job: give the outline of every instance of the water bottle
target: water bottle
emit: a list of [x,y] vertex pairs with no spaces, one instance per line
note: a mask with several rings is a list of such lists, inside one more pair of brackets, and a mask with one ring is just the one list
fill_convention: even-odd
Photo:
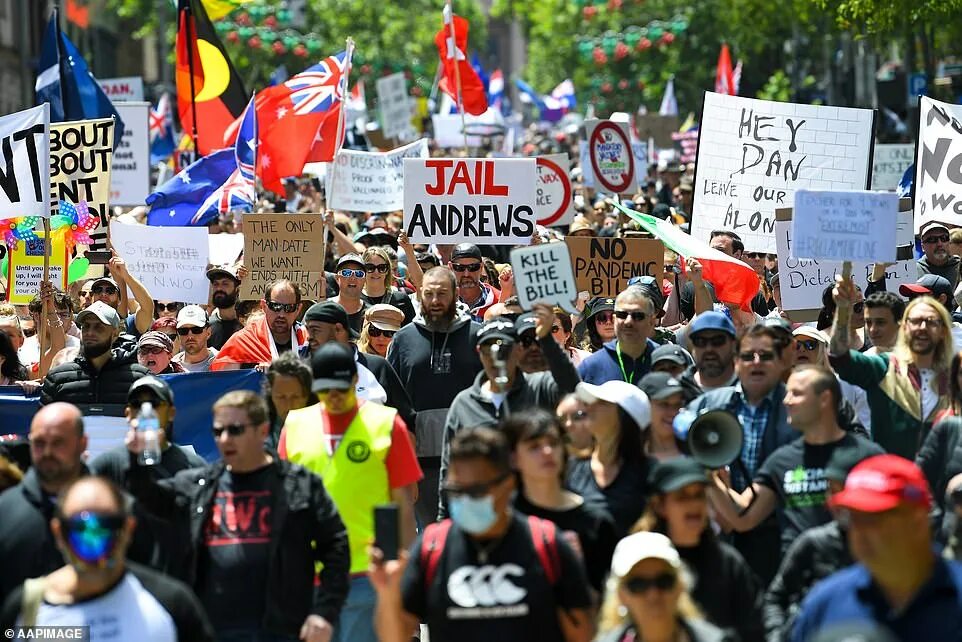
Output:
[[137,428],[143,437],[144,448],[139,457],[139,463],[142,465],[155,465],[160,463],[161,455],[159,440],[159,420],[152,404],[148,402],[144,402],[141,406],[140,410],[137,416]]

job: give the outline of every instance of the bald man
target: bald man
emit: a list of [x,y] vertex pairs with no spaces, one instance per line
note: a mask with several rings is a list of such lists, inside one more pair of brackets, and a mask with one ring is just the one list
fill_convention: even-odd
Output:
[[33,466],[28,470],[20,484],[0,495],[0,570],[0,602],[26,578],[44,575],[63,565],[63,558],[50,531],[49,524],[54,512],[57,495],[71,482],[88,472],[81,458],[88,445],[80,410],[71,404],[56,402],[41,408],[33,418],[29,436]]

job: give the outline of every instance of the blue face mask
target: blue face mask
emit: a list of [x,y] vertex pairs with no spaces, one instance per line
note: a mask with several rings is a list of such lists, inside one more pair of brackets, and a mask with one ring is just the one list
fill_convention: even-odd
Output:
[[494,507],[494,498],[490,494],[478,498],[462,495],[463,496],[452,497],[449,502],[451,519],[460,528],[470,534],[479,535],[491,529],[497,520],[497,514]]

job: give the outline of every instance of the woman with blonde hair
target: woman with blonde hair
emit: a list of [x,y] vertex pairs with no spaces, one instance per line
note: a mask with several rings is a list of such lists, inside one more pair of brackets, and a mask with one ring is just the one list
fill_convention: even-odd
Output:
[[704,620],[688,594],[690,579],[677,551],[667,537],[659,533],[639,532],[624,538],[616,546],[600,616],[598,642],[672,642],[683,640],[690,642],[728,642],[735,639]]
[[385,304],[378,304],[366,309],[364,322],[357,345],[359,351],[366,354],[371,354],[386,358],[387,351],[394,336],[403,323],[404,315],[400,309],[394,306]]
[[414,306],[406,290],[400,289],[394,286],[394,264],[388,252],[382,247],[374,246],[365,250],[362,257],[366,274],[361,297],[368,305],[389,304],[401,310],[403,315],[403,326],[413,320],[415,316]]

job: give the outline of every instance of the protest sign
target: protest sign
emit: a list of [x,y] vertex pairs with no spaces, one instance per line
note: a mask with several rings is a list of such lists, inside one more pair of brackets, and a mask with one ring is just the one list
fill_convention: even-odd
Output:
[[542,156],[536,158],[538,177],[535,216],[537,224],[545,226],[569,225],[574,217],[574,208],[572,187],[569,176],[569,159],[566,153]]
[[573,269],[578,291],[588,291],[590,296],[615,297],[627,287],[628,280],[635,276],[652,276],[659,279],[663,275],[664,245],[658,240],[635,238],[589,238],[568,236],[565,240],[570,252]]
[[862,191],[828,191],[796,190],[794,197],[791,256],[798,258],[847,261],[893,262],[896,257],[896,223],[899,197],[894,193]]
[[876,144],[874,149],[872,181],[871,186],[873,190],[895,191],[904,173],[914,163],[915,148],[914,144]]
[[54,214],[58,213],[60,200],[66,200],[75,204],[85,200],[91,214],[100,217],[99,225],[89,233],[94,242],[89,249],[96,251],[107,251],[107,229],[111,168],[115,124],[112,118],[102,119],[57,123],[50,125],[50,209]]
[[3,168],[0,172],[0,220],[31,216],[50,217],[50,168],[45,159],[49,156],[50,142],[49,105],[45,103],[37,107],[0,117],[0,146]]
[[[106,95],[115,105],[119,102],[139,102],[144,100],[144,95],[143,78],[138,76],[124,77],[101,79],[97,80]],[[122,120],[126,123],[123,112],[118,109]]]
[[634,152],[631,144],[627,123],[607,120],[592,120],[585,123],[588,146],[588,154],[593,176],[599,190],[615,194],[632,192],[635,188],[635,165]]
[[574,304],[578,293],[568,246],[562,243],[545,243],[539,245],[513,249],[510,256],[515,282],[515,287],[521,308],[529,311],[534,303],[547,303],[558,306],[573,314],[577,314],[577,309]]
[[240,299],[260,299],[264,296],[265,286],[276,279],[285,278],[299,285],[303,300],[321,301],[321,281],[323,274],[321,251],[323,236],[322,220],[320,214],[245,214],[243,218],[245,263],[250,271],[250,276],[242,281]]
[[417,159],[405,158],[404,162],[404,228],[413,243],[458,243],[467,241],[500,245],[528,244],[535,230],[534,210],[536,199],[537,168],[535,159],[509,159],[451,158]]
[[413,114],[414,106],[408,95],[407,88],[407,81],[402,71],[379,78],[376,82],[376,89],[381,117],[381,128],[385,137],[390,138],[396,138],[405,130],[411,128],[411,121]]
[[654,113],[634,115],[634,129],[638,139],[646,141],[653,138],[655,146],[662,148],[669,148],[673,146],[672,134],[679,130],[679,120],[677,115],[667,116]]
[[404,181],[403,158],[428,158],[427,139],[421,140],[385,153],[359,151],[343,149],[339,151],[334,161],[329,165],[327,175],[327,193],[329,200],[328,206],[333,209],[351,211],[389,212],[403,209]]
[[[44,232],[37,232],[37,239],[20,240],[15,248],[10,249],[6,272],[8,301],[13,304],[26,305],[39,293],[44,274]],[[67,266],[69,258],[63,235],[53,233],[50,245],[49,279],[60,291],[66,291],[67,281]]]
[[112,157],[110,183],[110,204],[134,206],[143,204],[150,191],[150,168],[149,116],[150,104],[145,102],[137,103],[117,103],[116,108],[124,125],[125,133]]
[[923,224],[928,221],[937,221],[954,226],[962,226],[962,136],[962,106],[945,103],[923,96],[920,101],[920,127],[917,150],[915,181],[915,199],[916,217],[914,222],[916,234]]
[[582,184],[586,187],[594,188],[596,185],[592,171],[589,156],[589,147],[586,141],[581,141],[579,145],[579,166],[582,172]]
[[211,265],[235,264],[240,256],[244,247],[244,235],[240,233],[228,234],[208,234],[208,260]]
[[859,190],[868,188],[874,125],[874,110],[773,102],[706,92],[697,155],[691,235],[708,242],[712,230],[725,229],[739,234],[747,251],[772,253],[775,249],[775,209],[792,205],[796,189]]
[[140,281],[155,299],[204,304],[208,303],[209,283],[206,277],[208,261],[208,233],[206,227],[162,227],[125,224],[114,220],[110,225],[111,241],[114,248],[125,261],[129,272]]

